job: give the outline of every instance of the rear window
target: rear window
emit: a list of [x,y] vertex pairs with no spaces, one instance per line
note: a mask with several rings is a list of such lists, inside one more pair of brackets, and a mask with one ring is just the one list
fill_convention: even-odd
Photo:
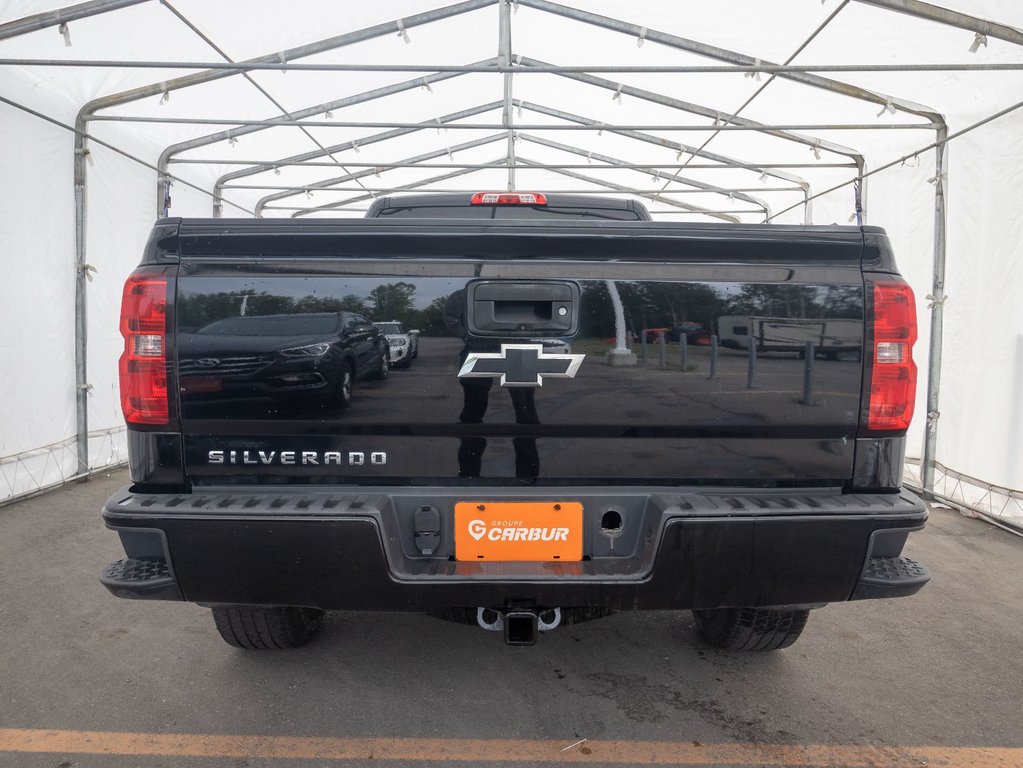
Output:
[[626,209],[596,208],[591,209],[572,207],[515,205],[492,206],[486,205],[461,205],[457,206],[396,206],[382,209],[375,215],[380,218],[392,217],[403,218],[446,218],[469,219],[595,219],[625,221],[637,221],[642,219],[635,211]]
[[403,330],[400,323],[395,323],[379,322],[374,324],[383,334],[402,334]]

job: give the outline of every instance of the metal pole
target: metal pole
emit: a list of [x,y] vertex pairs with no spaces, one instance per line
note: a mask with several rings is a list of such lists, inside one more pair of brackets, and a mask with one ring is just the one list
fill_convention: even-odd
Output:
[[[228,63],[236,62],[206,34],[194,24],[168,0],[161,0],[162,4],[176,17],[207,45],[215,51]],[[288,109],[268,91],[248,72],[242,72],[241,76],[271,103],[283,115],[288,116]],[[320,140],[308,129],[303,128],[303,132],[308,139],[320,149],[326,149]],[[217,197],[214,209],[215,217],[220,215],[222,208],[221,200]],[[169,212],[170,204],[170,198],[167,194],[164,206],[165,215]],[[326,153],[331,160],[338,162],[332,154]],[[345,173],[349,173],[348,169],[337,163]]]
[[[607,127],[607,132],[676,151],[676,159],[685,153],[731,167],[738,168],[780,179],[809,187],[807,180],[799,176],[782,171],[768,165],[745,162],[737,159],[650,134],[620,129],[616,127]],[[603,124],[595,120],[530,102],[519,101],[520,106],[529,110],[565,121],[601,127]],[[859,169],[861,160],[854,159],[854,165]],[[819,167],[828,167],[826,164]]]
[[[351,203],[361,202],[374,197],[374,193],[369,193],[337,202],[313,207],[276,207],[267,206],[263,209],[297,211],[291,218],[295,218],[317,212],[340,209]],[[415,189],[449,179],[465,175],[474,171],[468,170],[455,170],[450,173],[440,175],[397,187],[389,188],[389,192]],[[491,167],[503,167],[503,157],[493,160]]]
[[[634,24],[544,0],[518,0],[523,5],[635,37],[643,36],[647,40],[708,58],[739,65],[755,65],[764,63],[751,56],[653,29],[647,29]],[[805,72],[779,72],[778,76],[801,84],[808,85],[879,105],[891,104],[901,111],[931,119],[933,111],[912,102],[873,92],[848,83]],[[722,114],[722,119],[728,120],[729,116]]]
[[708,379],[715,379],[717,375],[718,343],[718,335],[711,335],[711,346],[710,367]]
[[[814,126],[789,126],[781,125],[769,126],[747,118],[731,116],[726,113],[649,91],[620,84],[593,76],[581,74],[564,74],[558,76],[595,86],[712,119],[721,125],[711,126],[712,130],[752,130],[807,146],[816,151],[824,151],[849,157],[856,163],[862,175],[866,160],[862,155],[851,148],[815,137],[792,132],[792,130],[815,130]],[[529,0],[529,4],[540,3],[546,9],[556,8],[570,11],[569,18],[576,18],[574,9],[566,9],[544,0]],[[522,57],[522,63],[530,66],[548,64],[538,60]],[[883,98],[880,103],[888,103]],[[593,14],[582,14],[589,17]]]
[[1020,45],[1023,45],[1023,31],[1007,25],[989,21],[917,0],[857,0],[860,2],[917,17],[965,29],[980,34]]
[[[284,117],[250,121],[202,121],[203,124],[234,125],[234,128],[174,144],[163,150],[158,161],[158,168],[165,170],[171,157],[178,153],[203,147],[215,143],[234,139],[273,127],[286,127],[306,129],[310,126],[331,127],[353,127],[351,123],[330,120],[314,121],[301,121],[309,116],[347,107],[419,88],[428,83],[454,78],[458,74],[440,74],[392,84],[322,104],[288,113]],[[318,143],[318,156],[333,156],[331,149]],[[99,121],[117,120],[117,116],[102,116],[96,115],[88,119]],[[146,118],[145,122],[175,122],[171,119]],[[412,126],[421,130],[423,123]],[[357,142],[349,142],[350,145],[357,146]],[[342,170],[348,172],[339,162]],[[158,203],[161,198],[158,191]]]
[[[306,190],[339,191],[363,191],[386,192],[391,188],[386,186],[366,187],[332,187],[332,185],[376,175],[377,171],[386,172],[386,168],[379,169],[367,169],[340,177],[311,183],[306,185],[225,185],[222,190],[266,190],[292,192],[302,192]],[[736,200],[745,200],[738,190],[731,190],[727,188],[709,189],[672,189],[664,190],[657,188],[629,187],[629,192],[639,195],[685,195],[713,193],[728,197],[732,191]],[[544,187],[546,191],[579,195],[607,195],[606,190],[560,188],[556,189]],[[431,189],[429,193],[460,193],[481,191],[471,188]],[[527,170],[548,170],[556,173],[563,169],[536,164],[517,166]],[[451,166],[439,166],[451,169],[459,168],[470,172],[484,169],[476,167],[464,168],[456,164]],[[797,192],[800,190],[784,189],[767,189],[776,192]],[[482,143],[492,143],[496,140],[490,136]],[[442,150],[435,154],[445,155],[447,150]],[[416,169],[415,164],[405,168]],[[763,213],[763,205],[758,211]],[[453,146],[451,151],[457,151]],[[506,138],[501,134],[500,139]]]
[[755,384],[757,368],[757,354],[755,341],[751,338],[748,348],[748,362],[747,389],[755,389]]
[[[245,163],[251,167],[225,174],[218,179],[214,186],[214,193],[219,195],[224,185],[229,181],[276,169],[280,166],[295,164],[303,164],[307,161],[330,154],[369,145],[446,124],[450,122],[499,108],[501,102],[495,101],[466,110],[448,114],[423,122],[418,128],[389,131],[338,144],[321,149],[309,151],[270,162],[260,161]],[[172,158],[177,151],[184,151],[179,144],[167,148],[161,156],[166,156],[167,163],[181,162]],[[332,167],[336,167],[336,163],[327,163]]]
[[[733,196],[739,199],[762,207],[768,216],[771,207],[765,201],[747,194],[741,190],[731,188],[727,189],[690,178],[675,174],[669,179],[696,188],[684,191],[690,193],[702,192],[720,194],[726,196]],[[622,164],[622,160],[602,154],[586,151],[576,147],[530,135],[520,133],[519,138],[525,141],[561,151],[582,156],[605,163],[613,167]],[[658,178],[663,177],[659,169],[656,173]],[[656,194],[661,190],[651,190]]]
[[[489,166],[452,164],[411,163],[398,166],[372,166],[347,175],[304,185],[290,184],[268,184],[224,185],[222,190],[260,190],[302,192],[306,190],[328,190],[333,189],[330,185],[398,169],[463,169],[468,171],[489,169]],[[739,193],[747,191],[774,192],[801,192],[800,188],[777,187],[753,188],[734,188],[721,187],[705,189],[673,189],[647,188],[636,187],[636,193],[675,195],[715,194],[728,196],[733,192],[736,199],[740,199]],[[606,195],[606,191],[589,189],[557,189],[560,194],[597,195]],[[529,170],[562,170],[563,166],[538,163],[534,165],[516,165],[517,168]],[[453,192],[480,191],[468,189],[429,190],[429,192]],[[358,189],[364,191],[379,191],[389,189],[388,187],[364,188],[360,186]],[[447,149],[428,153],[435,158],[447,154]],[[487,136],[484,143],[492,143],[499,139],[505,139],[504,134],[496,138]],[[464,144],[450,147],[452,152],[457,152]],[[612,169],[615,166],[598,166],[599,170]],[[590,169],[594,166],[582,166]]]
[[[712,210],[674,200],[659,194],[647,194],[640,192],[634,192],[633,188],[570,171],[554,169],[548,169],[555,173],[599,186],[628,194],[634,194],[664,203],[688,212],[698,213],[739,224],[739,219],[733,214],[750,212],[755,213],[763,213],[762,210],[725,212]],[[520,162],[526,165],[534,165],[527,158],[520,158]]]
[[[494,4],[498,0],[464,0],[459,3],[328,38],[286,50],[275,52],[237,63],[241,65],[250,64],[285,63],[291,59],[302,58],[404,30],[416,26],[459,15]],[[242,69],[210,69],[161,82],[154,83],[92,100],[83,106],[78,113],[78,121],[88,120],[101,110],[232,76],[241,73]],[[159,174],[166,172],[167,149],[158,162]],[[202,139],[183,143],[185,149],[205,145]],[[161,205],[164,196],[158,189],[157,206]],[[444,79],[448,75],[435,75],[433,79]],[[238,131],[249,132],[242,127]]]
[[933,279],[931,295],[931,315],[925,436],[922,460],[922,487],[925,498],[933,498],[938,423],[940,416],[940,406],[939,402],[942,355],[943,321],[943,307],[946,297],[944,292],[946,253],[947,190],[947,127],[937,131],[935,178]]
[[[875,123],[809,124],[804,123],[707,125],[697,124],[627,124],[568,125],[536,123],[517,125],[519,130],[566,131],[602,131],[618,128],[629,130],[651,130],[677,132],[698,132],[719,131],[760,132],[785,138],[797,135],[788,132],[800,130],[817,131],[851,131],[934,130],[936,125],[929,123],[879,124]],[[412,128],[421,127],[422,123],[413,122],[381,121],[302,120],[291,118],[301,116],[299,112],[292,112],[290,116],[263,120],[207,118],[178,118],[129,115],[97,115],[89,118],[90,122],[122,122],[143,124],[221,125],[240,126],[237,130],[231,129],[209,143],[237,138],[248,133],[244,128],[264,129],[269,128]],[[468,130],[500,130],[505,126],[495,123],[455,123],[446,125],[445,129]],[[423,86],[420,81],[379,89],[380,93],[362,100],[366,101],[390,94],[381,91],[407,90]],[[807,138],[798,142],[827,152],[828,142]],[[319,106],[312,114],[324,111],[324,106],[332,110],[337,107],[328,104]]]
[[[757,214],[762,215],[763,211],[759,209],[734,209],[726,211],[722,210],[699,209],[697,210],[652,210],[648,212],[653,216],[666,215],[679,215],[706,216],[734,223],[741,223],[736,214]],[[346,202],[352,201],[342,201],[312,208],[305,206],[264,206],[263,210],[288,211],[301,211],[305,212],[334,209],[346,208]],[[388,193],[400,191],[423,186],[425,182],[412,187],[406,186],[387,188]],[[379,193],[373,193],[360,196],[359,200],[370,199]],[[466,174],[472,171],[461,170],[446,176]],[[503,154],[496,167],[504,168]],[[427,195],[435,190],[423,190]],[[354,191],[358,188],[352,188],[347,191]],[[351,210],[368,210],[364,208]],[[664,199],[659,202],[669,202]],[[481,191],[477,188],[472,191]],[[438,180],[435,178],[430,182]]]
[[663,331],[659,331],[658,334],[659,356],[659,366],[664,369],[667,366],[666,349],[666,333]]
[[[1023,108],[1023,101],[1015,103],[972,124],[953,133],[946,134],[944,139],[929,144],[864,173],[856,178],[845,181],[810,196],[810,200],[821,197],[844,187],[888,169],[937,147],[943,143],[947,143],[1017,110]],[[774,219],[803,203],[801,203],[784,209],[772,215]],[[939,131],[939,135],[943,133]]]
[[804,353],[804,372],[803,393],[800,403],[809,406],[814,406],[813,381],[815,354],[815,344],[812,340],[805,343]]
[[680,347],[680,368],[683,373],[688,372],[688,338],[684,330],[680,335],[679,343]]
[[[567,66],[551,65],[534,67],[431,64],[326,63],[278,62],[228,62],[100,59],[61,59],[0,57],[0,66],[47,67],[71,68],[224,70],[233,73],[257,71],[364,72],[430,73],[543,74],[581,73],[602,74],[729,74],[762,73],[766,74],[823,73],[863,73],[958,72],[1023,71],[1023,64],[1010,62],[909,64],[857,64],[747,65],[743,64],[679,66],[671,65],[587,65]],[[132,0],[137,3],[146,0]]]
[[86,169],[87,147],[84,132],[75,134],[74,150],[75,256],[75,367],[77,476],[86,477],[89,473],[88,417],[87,336],[87,272],[85,259],[86,247]]
[[63,8],[32,15],[0,25],[0,40],[14,37],[24,34],[54,26],[60,26],[76,20],[145,2],[145,0],[93,0]]
[[647,331],[645,328],[641,330],[641,360],[646,363],[647,357]]
[[[240,189],[276,189],[284,191],[266,196],[257,201],[255,208],[257,216],[261,215],[263,209],[271,202],[311,190],[342,191],[332,186],[353,179],[376,175],[378,171],[387,169],[372,168],[343,176],[316,182],[303,186],[232,185],[219,185],[218,190]],[[504,134],[496,134],[489,137],[485,137],[407,159],[398,167],[417,168],[424,167],[415,163],[418,158],[431,159],[453,152],[466,150],[493,143],[504,138]],[[363,186],[354,191],[368,192],[373,191]],[[483,166],[483,168],[492,168],[492,166]],[[450,169],[450,165],[442,167]],[[465,170],[477,170],[475,168]]]
[[[717,163],[679,164],[622,163],[618,165],[600,166],[600,170],[630,170],[651,171],[659,169],[670,169],[733,170],[742,166],[727,166]],[[168,161],[168,165],[267,165],[266,160],[250,159],[237,160],[225,158],[212,159],[198,158],[174,158]],[[764,165],[765,168],[812,168],[817,169],[856,168],[854,163],[793,163]],[[405,162],[387,162],[383,163],[361,162],[345,160],[345,167],[352,168],[395,169],[408,167],[413,164]],[[337,163],[321,161],[292,162],[276,161],[277,168],[292,167],[323,167],[338,168]],[[445,163],[414,163],[415,168],[441,168],[448,169],[454,167],[469,168],[481,166],[471,163],[461,163],[453,160]],[[591,163],[544,163],[538,167],[574,169],[591,169],[595,166]],[[738,188],[744,191],[795,191],[805,188],[793,182],[793,187],[758,187]],[[360,147],[366,142],[360,141]],[[272,170],[272,165],[266,169]]]
[[[507,165],[508,171],[507,188],[510,192],[515,189],[515,134],[513,128],[512,117],[513,75],[509,72],[503,75],[503,90],[502,123],[507,129]],[[498,64],[507,67],[511,62],[512,50],[510,5],[509,0],[499,0],[499,43]]]

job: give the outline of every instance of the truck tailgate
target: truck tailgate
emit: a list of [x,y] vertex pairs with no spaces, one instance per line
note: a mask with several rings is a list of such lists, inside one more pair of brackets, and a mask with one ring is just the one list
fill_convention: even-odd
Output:
[[[195,484],[253,483],[479,485],[840,485],[850,479],[861,400],[864,294],[859,234],[845,229],[795,239],[781,226],[723,238],[710,228],[678,232],[647,224],[645,231],[618,224],[605,227],[400,227],[365,221],[296,235],[262,224],[258,239],[219,236],[214,223],[182,232],[176,288],[174,361],[186,472]],[[348,313],[420,330],[417,354],[407,369],[392,371],[385,380],[358,380],[347,408],[338,393],[348,350],[356,345],[330,318]],[[473,337],[465,328],[465,304],[483,281],[509,297],[503,319],[525,318],[514,337]],[[551,285],[576,291],[570,311],[574,333],[550,331]],[[617,301],[637,359],[633,365],[611,365],[606,355],[615,340]],[[755,327],[770,317],[768,343],[757,341]],[[723,342],[715,355],[708,344],[713,334]],[[509,382],[509,357],[519,360]]]

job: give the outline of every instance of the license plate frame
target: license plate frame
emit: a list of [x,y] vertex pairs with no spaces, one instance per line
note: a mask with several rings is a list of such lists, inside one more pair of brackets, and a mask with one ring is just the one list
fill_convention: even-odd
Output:
[[583,504],[577,501],[496,502],[492,501],[462,501],[454,504],[455,538],[455,560],[462,562],[580,562],[583,556]]

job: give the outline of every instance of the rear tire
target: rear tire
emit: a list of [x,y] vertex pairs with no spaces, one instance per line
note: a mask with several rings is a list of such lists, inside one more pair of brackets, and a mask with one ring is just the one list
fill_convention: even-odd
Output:
[[377,380],[387,380],[390,370],[390,364],[388,352],[385,350],[380,353],[380,358],[377,366],[369,376],[370,379]]
[[231,646],[248,650],[273,650],[299,647],[309,641],[322,624],[325,612],[318,609],[287,606],[253,607],[249,606],[225,606],[211,608],[216,628],[225,642]]
[[703,637],[711,644],[732,651],[771,651],[789,647],[797,640],[806,624],[810,611],[806,609],[774,609],[745,607],[693,611],[696,625]]
[[335,401],[336,406],[340,409],[344,409],[350,406],[355,379],[355,372],[353,366],[349,363],[345,363],[340,374]]

